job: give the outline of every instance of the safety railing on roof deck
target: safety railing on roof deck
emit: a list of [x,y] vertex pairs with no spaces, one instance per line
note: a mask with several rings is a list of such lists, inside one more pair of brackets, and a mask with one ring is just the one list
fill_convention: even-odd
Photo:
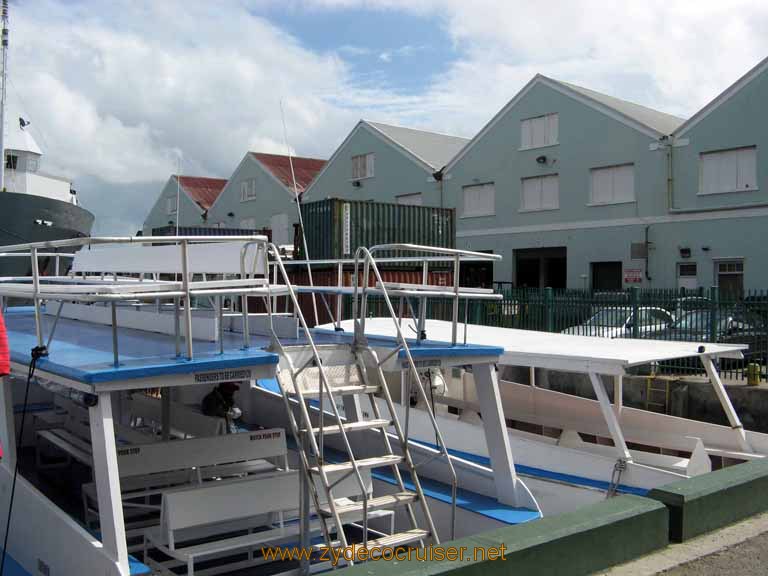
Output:
[[[344,317],[348,317],[352,309],[345,306],[344,296],[351,296],[351,280],[345,279],[345,272],[349,275],[349,270],[354,268],[355,262],[354,257],[345,259],[295,260],[283,260],[283,265],[288,269],[301,269],[309,267],[326,269],[335,276],[329,284],[319,283],[314,288],[337,288],[336,294],[315,290],[312,296],[319,296],[324,311],[337,330],[341,330],[341,323]],[[391,273],[390,265],[396,265],[395,273],[398,277],[407,274],[420,274],[422,284],[426,284],[450,273],[447,269],[446,264],[452,267],[455,262],[454,255],[435,255],[419,257],[409,256],[376,258],[376,262]],[[501,256],[459,250],[461,263],[470,263],[501,259]],[[426,315],[426,306],[417,310],[413,310],[415,316]],[[271,276],[273,283],[277,282],[276,270],[274,268],[274,261],[269,263],[273,268]],[[300,280],[293,280],[301,292],[310,291],[308,287],[300,286]],[[314,271],[314,279],[323,282],[325,279]],[[316,325],[325,323],[317,315],[314,319]],[[312,306],[312,312],[317,314],[317,307]],[[435,299],[429,297],[428,301],[431,305]],[[335,298],[335,302],[329,302],[329,297]],[[350,292],[343,292],[342,288],[348,288]],[[499,299],[502,297],[494,295],[492,299]],[[443,286],[435,284],[435,289]],[[465,316],[469,313],[465,308]],[[494,291],[488,289],[489,294]],[[277,310],[277,303],[273,305]]]
[[[32,299],[34,308],[36,338],[39,346],[46,344],[41,315],[41,300],[59,301],[59,306],[47,342],[51,342],[65,302],[106,302],[111,304],[113,353],[115,365],[119,363],[116,303],[122,301],[173,299],[175,311],[175,335],[177,357],[181,352],[181,332],[179,322],[182,301],[185,324],[186,355],[190,360],[194,356],[192,332],[192,295],[218,297],[220,306],[222,296],[241,297],[243,313],[243,345],[249,347],[248,312],[248,296],[272,297],[269,281],[268,255],[280,254],[265,236],[168,236],[156,237],[144,236],[140,237],[99,237],[67,239],[11,245],[0,247],[0,257],[29,257],[31,262],[31,276],[0,279],[0,297],[5,296]],[[46,249],[75,248],[109,245],[139,245],[156,244],[164,245],[165,249],[178,247],[178,261],[165,261],[161,264],[167,272],[180,274],[181,281],[138,280],[121,276],[117,273],[147,273],[143,266],[133,262],[103,261],[112,277],[75,276],[40,276],[39,260]],[[208,246],[223,243],[243,243],[239,255],[239,270],[233,269],[240,277],[234,279],[194,281],[189,256],[190,245],[203,244]],[[249,270],[248,251],[252,246],[256,247]],[[222,341],[223,329],[220,321],[218,338]],[[116,259],[125,254],[116,252],[112,255]]]
[[[354,338],[355,343],[364,342],[367,297],[372,288],[381,293],[395,328],[398,344],[406,356],[410,381],[415,384],[417,391],[422,399],[437,440],[439,454],[446,462],[450,475],[452,491],[452,537],[455,531],[458,479],[445,441],[432,408],[400,323],[401,314],[396,313],[389,294],[389,288],[382,276],[373,253],[384,251],[395,252],[403,251],[450,256],[453,262],[453,284],[451,298],[453,302],[452,333],[452,345],[456,344],[458,321],[458,302],[462,295],[459,283],[460,273],[460,264],[462,256],[491,261],[500,260],[502,256],[462,250],[406,244],[389,244],[375,246],[369,249],[364,247],[358,248],[355,253],[353,308],[353,321],[355,325]],[[420,339],[424,333],[424,313],[425,307],[421,305],[418,334]],[[406,411],[405,438],[409,426],[410,402],[406,402]],[[369,276],[372,271],[376,281],[374,287],[369,286]],[[361,258],[363,268],[361,285],[359,271]],[[425,277],[424,293],[429,295]],[[474,296],[479,296],[482,292],[474,292]]]

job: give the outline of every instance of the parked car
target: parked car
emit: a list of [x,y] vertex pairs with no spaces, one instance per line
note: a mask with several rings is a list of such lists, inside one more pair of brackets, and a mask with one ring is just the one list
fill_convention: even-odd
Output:
[[711,308],[711,301],[709,298],[701,296],[688,296],[684,297],[678,298],[674,301],[674,308],[670,311],[675,318],[680,318],[689,312],[699,310],[707,310]]
[[[628,306],[606,307],[599,311],[586,322],[580,325],[571,327],[561,333],[568,334],[614,338],[631,338],[634,332],[635,320],[632,307]],[[667,311],[658,307],[638,307],[638,335],[643,338],[654,338],[657,333],[667,329],[674,321],[674,317]]]
[[[731,310],[715,311],[715,342],[730,344],[747,344],[750,348],[744,352],[745,364],[752,362],[764,364],[768,355],[768,333],[765,323],[760,316],[745,310],[741,307],[735,307]],[[682,341],[703,342],[710,342],[713,329],[710,323],[712,310],[694,310],[683,315],[665,330],[658,334],[657,339]],[[698,361],[688,363],[680,361],[670,363],[680,367],[700,368]],[[741,361],[727,361],[720,360],[721,365],[740,365]]]

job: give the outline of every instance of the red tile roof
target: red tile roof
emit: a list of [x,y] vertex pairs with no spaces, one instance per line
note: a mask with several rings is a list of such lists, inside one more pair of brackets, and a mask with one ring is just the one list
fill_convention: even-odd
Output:
[[213,204],[227,183],[227,179],[187,176],[177,176],[181,186],[190,198],[194,200],[203,210],[208,210]]
[[[293,183],[290,164],[288,156],[251,152],[254,157],[280,181],[291,191],[293,191]],[[311,158],[297,157],[295,156],[291,158],[296,179],[297,188],[300,194],[306,189],[325,164],[325,160]]]

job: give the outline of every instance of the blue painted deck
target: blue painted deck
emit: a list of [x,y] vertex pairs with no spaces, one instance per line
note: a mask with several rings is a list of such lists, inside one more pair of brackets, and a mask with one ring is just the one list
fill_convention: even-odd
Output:
[[[48,357],[38,360],[39,368],[66,378],[91,385],[101,383],[170,375],[278,364],[278,355],[262,350],[271,343],[266,336],[251,336],[249,349],[242,349],[242,336],[225,332],[225,352],[221,354],[216,343],[195,340],[195,357],[191,361],[175,355],[175,340],[173,336],[124,328],[118,329],[118,345],[120,365],[115,368],[113,360],[111,327],[68,319],[60,318]],[[37,345],[33,313],[28,309],[9,314],[6,320],[12,361],[27,365],[31,359],[31,349]],[[499,355],[504,351],[500,348],[469,345],[452,346],[447,343],[425,341],[411,347],[414,358]],[[317,344],[349,342],[352,335],[318,329],[312,333]],[[394,338],[370,338],[371,345],[395,346]],[[284,346],[288,346],[306,343],[306,338],[280,339]],[[44,316],[44,334],[46,339],[53,318]]]
[[[38,360],[38,367],[54,374],[88,384],[94,384],[176,374],[187,374],[204,371],[278,364],[278,355],[260,349],[269,343],[266,338],[252,340],[253,347],[246,350],[239,348],[242,340],[234,335],[229,335],[224,354],[219,354],[217,345],[211,342],[195,341],[195,357],[192,361],[175,356],[175,339],[171,336],[129,329],[118,329],[118,343],[120,366],[114,367],[113,360],[111,327],[66,319],[60,319],[48,357]],[[31,359],[31,350],[37,343],[35,333],[34,316],[30,314],[15,313],[8,316],[6,322],[12,361],[28,365]],[[48,334],[49,326],[43,333]]]

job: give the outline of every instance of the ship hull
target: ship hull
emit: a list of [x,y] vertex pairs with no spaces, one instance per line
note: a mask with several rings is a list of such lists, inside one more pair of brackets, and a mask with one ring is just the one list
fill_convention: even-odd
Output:
[[[94,215],[84,208],[62,201],[34,195],[9,192],[0,192],[0,246],[15,244],[37,242],[89,236],[94,220]],[[26,275],[31,274],[31,262],[25,258],[16,258],[0,257],[0,277]],[[55,258],[40,258],[41,273],[50,275],[55,273]],[[60,273],[64,272],[69,259],[62,259]]]

